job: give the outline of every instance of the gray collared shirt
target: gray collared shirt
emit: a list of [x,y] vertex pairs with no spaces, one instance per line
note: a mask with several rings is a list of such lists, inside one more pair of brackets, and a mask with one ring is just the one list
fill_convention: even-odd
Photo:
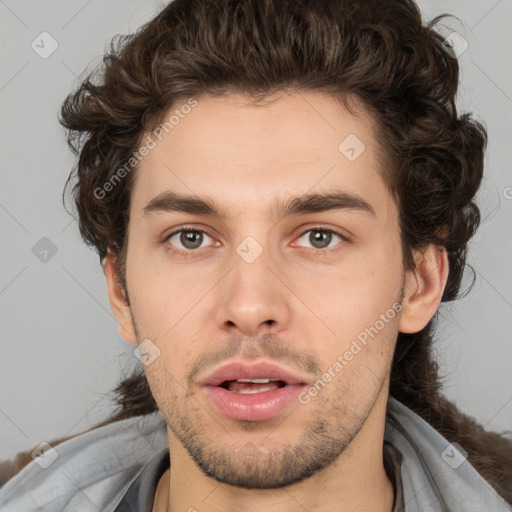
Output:
[[[57,445],[44,461],[34,460],[0,488],[0,511],[5,512],[65,511],[96,512],[152,512],[157,482],[169,466],[169,459],[166,422],[159,411],[149,415],[123,420],[82,434]],[[391,397],[388,402],[383,451],[386,471],[392,482],[395,490],[394,512],[512,512],[512,507],[504,501],[474,468],[461,452],[415,413]]]

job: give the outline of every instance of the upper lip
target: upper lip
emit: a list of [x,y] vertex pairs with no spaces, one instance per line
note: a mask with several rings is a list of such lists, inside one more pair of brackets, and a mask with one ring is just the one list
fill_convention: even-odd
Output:
[[276,364],[262,361],[255,362],[233,361],[222,364],[199,382],[204,386],[218,386],[226,381],[245,379],[267,379],[284,381],[287,385],[300,384],[305,384],[309,381],[303,376],[292,372]]

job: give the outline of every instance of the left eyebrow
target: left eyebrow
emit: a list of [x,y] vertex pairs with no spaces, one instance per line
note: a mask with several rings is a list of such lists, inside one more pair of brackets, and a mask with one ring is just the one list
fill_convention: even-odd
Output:
[[360,196],[342,191],[329,191],[331,192],[308,194],[292,197],[285,201],[280,201],[272,211],[272,217],[279,220],[285,217],[293,215],[323,212],[333,210],[353,210],[363,212],[371,215],[376,216],[374,208]]
[[[271,218],[275,220],[294,215],[313,213],[334,210],[354,210],[376,216],[374,208],[360,196],[342,191],[332,191],[328,192],[299,195],[278,202],[271,211]],[[167,191],[153,198],[143,210],[144,216],[159,212],[181,212],[191,214],[203,215],[225,220],[228,216],[226,210],[218,205],[210,197],[189,196]]]

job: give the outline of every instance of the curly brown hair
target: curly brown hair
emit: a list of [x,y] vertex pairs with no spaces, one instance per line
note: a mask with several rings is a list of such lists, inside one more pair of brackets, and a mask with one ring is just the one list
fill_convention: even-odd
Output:
[[[97,250],[102,263],[109,249],[116,255],[119,278],[126,291],[125,273],[126,237],[130,196],[135,172],[127,172],[125,177],[100,198],[96,192],[135,154],[144,133],[154,129],[177,102],[204,94],[246,93],[257,101],[283,90],[325,92],[348,107],[348,97],[355,97],[369,110],[378,126],[377,136],[387,165],[386,181],[398,207],[405,270],[414,269],[412,250],[434,245],[446,247],[449,263],[449,276],[441,301],[458,299],[466,262],[467,244],[481,222],[474,198],[482,180],[484,152],[487,140],[485,127],[468,113],[458,116],[455,101],[460,72],[457,60],[446,48],[435,27],[446,13],[423,25],[419,8],[410,0],[175,0],[134,34],[115,37],[99,71],[89,74],[63,104],[60,119],[68,134],[68,143],[79,159],[64,188],[76,177],[73,193],[82,238]],[[450,442],[457,442],[469,453],[469,460],[505,500],[512,503],[512,447],[504,437],[486,430],[472,418],[464,414],[441,394],[442,379],[432,353],[433,334],[437,313],[424,329],[414,334],[399,333],[391,373],[390,394],[425,419]],[[114,391],[120,410],[105,423],[158,410],[142,370],[119,383]]]

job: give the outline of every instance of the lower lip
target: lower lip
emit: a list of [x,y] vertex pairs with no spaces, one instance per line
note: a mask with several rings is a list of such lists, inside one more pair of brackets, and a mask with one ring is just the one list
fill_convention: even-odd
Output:
[[244,394],[230,391],[218,386],[206,386],[203,388],[214,406],[224,415],[232,419],[250,421],[261,421],[270,419],[275,417],[283,411],[293,402],[297,400],[299,394],[306,386],[302,384],[298,385],[289,385],[273,390],[250,394]]

